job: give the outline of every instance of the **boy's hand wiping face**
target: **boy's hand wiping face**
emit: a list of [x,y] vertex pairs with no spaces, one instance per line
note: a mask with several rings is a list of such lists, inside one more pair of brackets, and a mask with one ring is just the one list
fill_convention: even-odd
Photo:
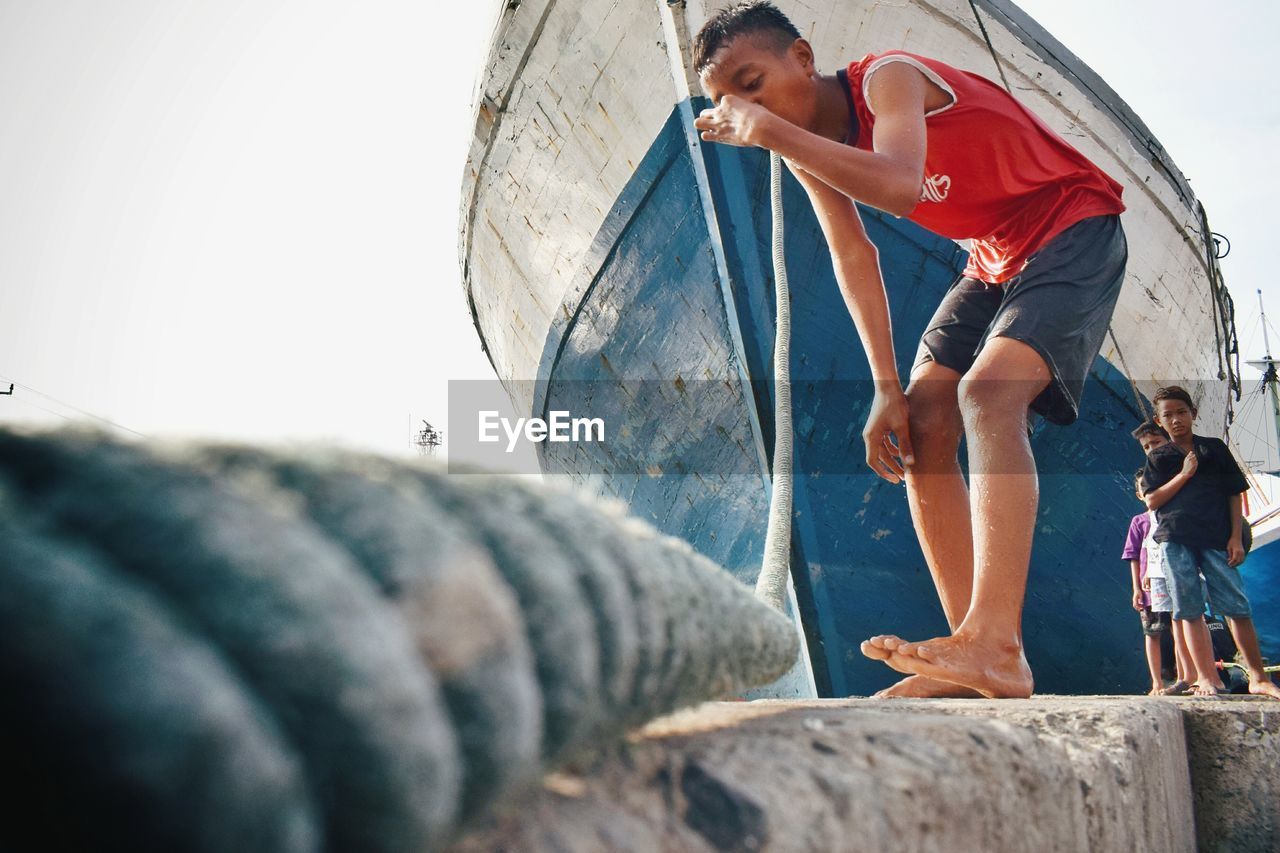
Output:
[[762,119],[770,114],[767,109],[755,103],[733,95],[725,94],[714,108],[703,110],[695,120],[695,127],[701,131],[701,140],[746,147],[758,145],[758,130]]

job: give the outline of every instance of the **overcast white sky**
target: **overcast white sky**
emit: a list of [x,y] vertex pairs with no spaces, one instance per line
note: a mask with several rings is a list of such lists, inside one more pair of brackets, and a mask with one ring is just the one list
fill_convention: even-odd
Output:
[[[462,301],[456,244],[460,179],[472,121],[470,99],[497,8],[493,0],[457,4],[399,0],[0,0],[0,378],[21,383],[14,397],[0,397],[0,421],[81,417],[70,405],[149,435],[192,434],[253,439],[317,438],[405,454],[414,419],[445,423],[447,380],[490,376]],[[1280,27],[1280,5],[1268,0],[1228,0],[1212,5],[1182,0],[1026,0],[1021,5],[1108,80],[1155,132],[1190,179],[1217,229],[1235,244],[1223,267],[1238,301],[1240,338],[1250,356],[1259,351],[1254,290],[1261,286],[1280,318],[1280,291],[1264,254],[1276,244],[1274,151],[1280,150],[1280,98],[1276,97],[1273,35]]]
[[[459,190],[471,120],[469,101],[493,22],[495,3],[295,0],[0,0],[0,375],[144,433],[234,436],[256,439],[309,436],[397,453],[408,452],[411,416],[443,420],[447,378],[490,375],[460,298],[456,237]],[[58,418],[33,407],[78,414],[21,388],[13,398],[0,397],[0,416]]]

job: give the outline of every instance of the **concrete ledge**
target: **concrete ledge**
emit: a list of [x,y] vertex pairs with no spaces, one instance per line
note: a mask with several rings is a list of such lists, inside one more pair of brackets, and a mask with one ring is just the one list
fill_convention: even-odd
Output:
[[1280,703],[1260,698],[1233,696],[1212,700],[1180,699],[1176,701],[1184,716],[1197,827],[1197,842],[1200,851],[1280,851]]
[[542,788],[512,803],[486,826],[457,845],[454,850],[666,850],[1085,851],[1184,851],[1196,848],[1182,706],[1169,700],[1043,697],[1023,702],[828,700],[805,702],[714,703],[654,722],[624,742],[546,780]]

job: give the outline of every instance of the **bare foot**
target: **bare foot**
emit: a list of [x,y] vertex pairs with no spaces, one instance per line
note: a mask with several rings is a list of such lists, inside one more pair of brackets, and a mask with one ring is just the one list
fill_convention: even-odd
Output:
[[1154,687],[1146,694],[1149,696],[1157,696],[1164,695],[1164,689],[1160,687]]
[[1181,696],[1186,695],[1190,692],[1192,685],[1184,680],[1178,680],[1168,687],[1163,689],[1162,695],[1173,696]]
[[[878,635],[860,644],[860,649],[864,656],[874,660],[886,661],[892,652],[902,641],[891,635]],[[893,645],[885,645],[890,642]]]
[[1222,688],[1210,682],[1202,680],[1197,680],[1191,687],[1190,695],[1202,697],[1216,697],[1220,692]]
[[932,679],[916,675],[912,675],[874,694],[872,698],[981,698],[981,694],[974,690],[957,684]]
[[[865,655],[880,660],[879,652],[888,651],[890,656],[882,659],[895,670],[968,687],[988,698],[1028,698],[1033,692],[1032,674],[1021,649],[1003,645],[983,645],[962,632],[949,637],[932,639],[920,643],[906,642],[894,636],[877,637],[863,644]],[[868,653],[868,645],[875,653]]]
[[1276,699],[1280,699],[1280,688],[1268,677],[1261,679],[1251,679],[1249,683],[1249,693],[1255,695],[1265,696]]

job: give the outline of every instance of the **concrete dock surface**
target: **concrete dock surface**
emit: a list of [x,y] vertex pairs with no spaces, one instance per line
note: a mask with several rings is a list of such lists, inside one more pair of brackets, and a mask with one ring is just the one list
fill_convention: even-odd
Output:
[[517,799],[451,849],[461,851],[1085,851],[1280,851],[1280,703],[1253,697],[1184,698],[1039,696],[1029,700],[841,700],[716,702],[657,720],[612,747],[584,757]]

